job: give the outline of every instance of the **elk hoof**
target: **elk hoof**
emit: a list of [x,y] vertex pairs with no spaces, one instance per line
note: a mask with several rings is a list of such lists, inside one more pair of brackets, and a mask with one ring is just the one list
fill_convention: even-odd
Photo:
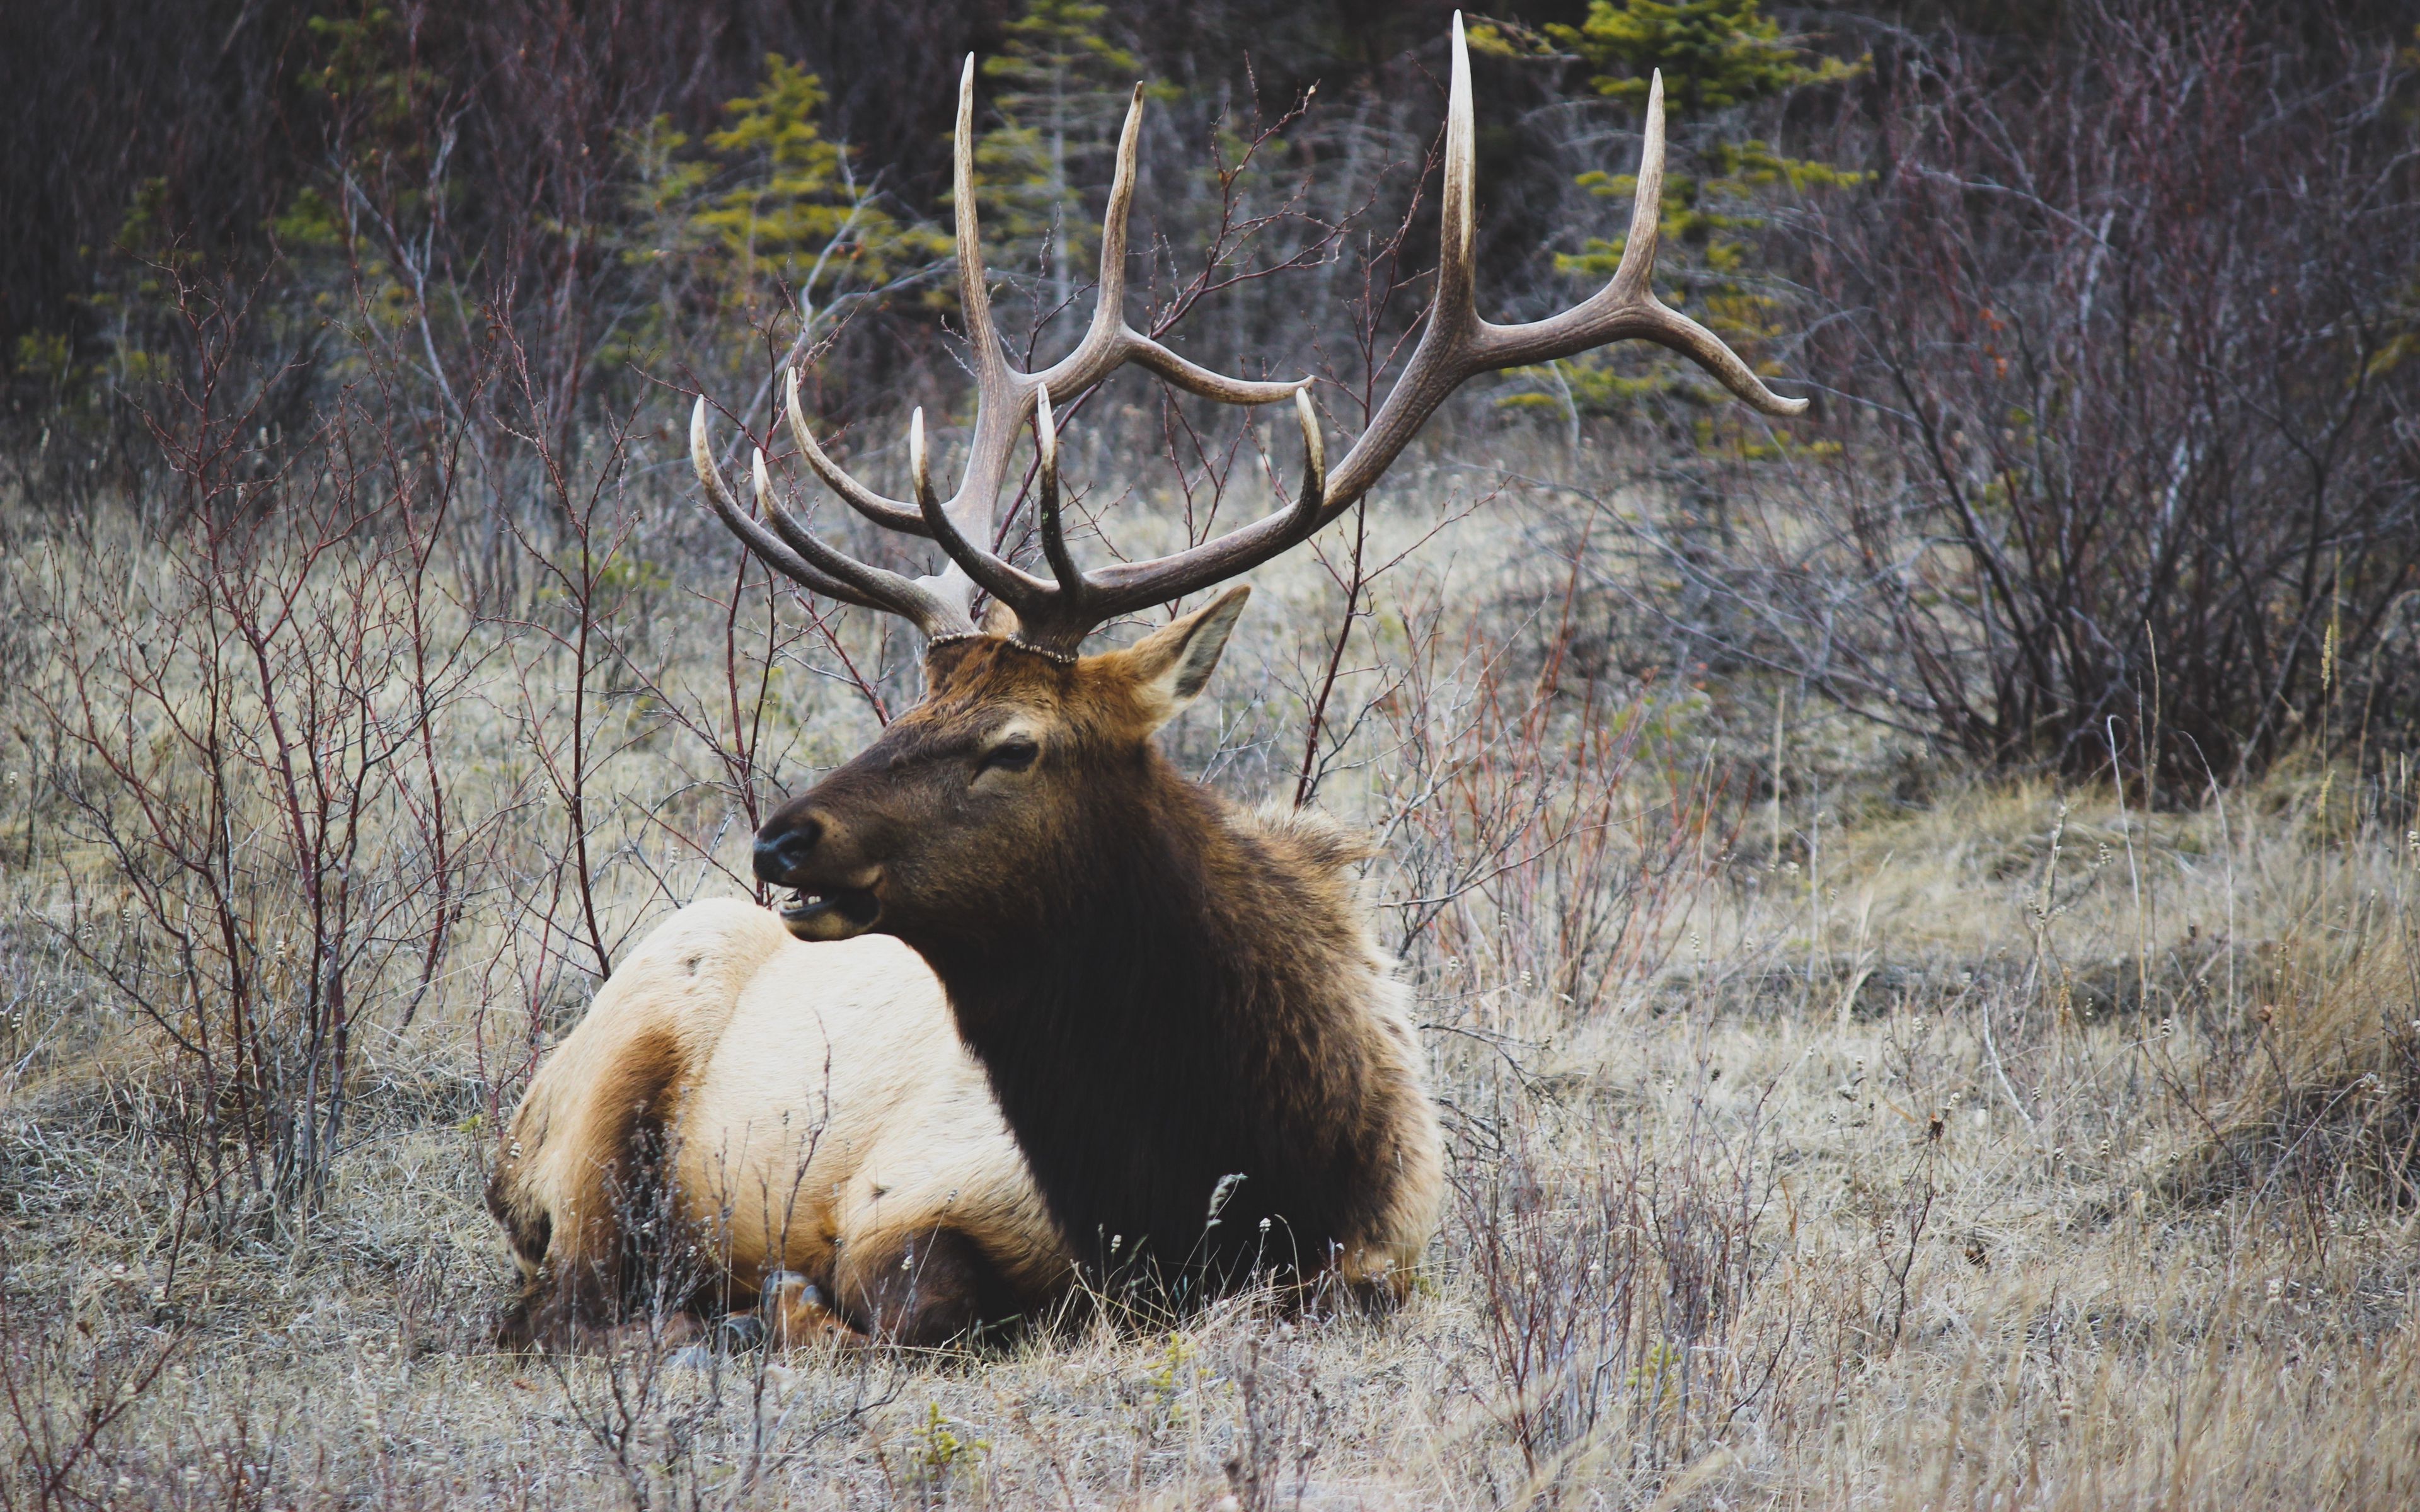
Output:
[[725,1352],[737,1353],[752,1350],[762,1345],[768,1333],[765,1319],[756,1313],[735,1313],[721,1318],[717,1328],[717,1343]]
[[762,1287],[758,1312],[768,1343],[775,1349],[793,1349],[830,1339],[853,1343],[861,1338],[829,1305],[821,1290],[798,1273],[783,1271],[768,1275]]

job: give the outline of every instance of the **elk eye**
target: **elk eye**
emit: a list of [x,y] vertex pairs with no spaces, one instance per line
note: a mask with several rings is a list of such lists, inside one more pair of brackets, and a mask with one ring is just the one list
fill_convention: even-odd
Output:
[[1039,749],[1037,743],[1029,737],[1016,736],[1004,741],[986,751],[978,763],[977,775],[995,770],[1020,772],[1030,767],[1038,757]]

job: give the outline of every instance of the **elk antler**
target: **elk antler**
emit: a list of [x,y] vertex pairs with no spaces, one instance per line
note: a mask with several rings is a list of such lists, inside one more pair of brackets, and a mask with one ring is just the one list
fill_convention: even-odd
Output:
[[[1807,401],[1777,396],[1711,331],[1659,302],[1649,286],[1657,239],[1665,150],[1660,69],[1652,82],[1629,240],[1606,287],[1575,308],[1538,322],[1497,326],[1477,315],[1474,297],[1473,124],[1469,70],[1462,17],[1455,13],[1436,288],[1413,356],[1361,436],[1331,474],[1307,378],[1280,384],[1227,378],[1200,367],[1130,328],[1124,316],[1126,238],[1143,90],[1137,85],[1123,130],[1103,234],[1095,311],[1082,341],[1060,363],[1032,375],[1011,367],[993,324],[983,268],[972,183],[973,56],[962,73],[954,167],[957,269],[979,397],[972,443],[957,492],[944,502],[932,487],[921,408],[910,420],[913,503],[883,498],[837,467],[812,438],[799,400],[799,374],[790,372],[785,409],[794,440],[814,472],[857,512],[889,529],[935,540],[951,560],[940,575],[910,579],[857,562],[817,537],[775,502],[760,451],[753,465],[758,501],[770,530],[734,501],[710,456],[703,395],[691,419],[692,456],[713,508],[755,553],[814,593],[907,616],[930,637],[972,633],[971,589],[979,588],[1016,612],[1019,639],[1043,650],[1072,653],[1094,625],[1239,575],[1304,541],[1363,498],[1446,397],[1479,373],[1544,362],[1637,337],[1684,354],[1761,412],[1783,417],[1803,411]],[[1130,363],[1182,389],[1223,403],[1249,406],[1293,397],[1307,446],[1303,486],[1286,509],[1170,556],[1082,571],[1068,553],[1061,516],[1053,400],[1064,402]],[[1034,424],[1039,467],[1038,524],[1050,579],[1037,578],[997,555],[998,508],[1017,429]]]

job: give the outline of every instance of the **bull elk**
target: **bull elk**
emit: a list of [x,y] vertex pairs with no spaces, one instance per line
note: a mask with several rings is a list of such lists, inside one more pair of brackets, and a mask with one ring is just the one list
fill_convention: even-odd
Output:
[[[681,1148],[728,1147],[735,1115],[710,1105],[730,1035],[755,1032],[753,1119],[807,1119],[823,1062],[775,1020],[861,1021],[875,998],[949,1017],[956,1033],[857,1044],[825,1032],[830,1053],[920,1056],[883,1073],[955,1088],[970,1051],[1015,1142],[967,1137],[920,1151],[924,1114],[912,1097],[845,1114],[867,1142],[923,1155],[922,1194],[840,1247],[854,1262],[835,1272],[828,1242],[750,1258],[804,1272],[847,1327],[933,1336],[1070,1279],[1139,1272],[1194,1297],[1259,1273],[1399,1295],[1435,1225],[1441,1193],[1440,1134],[1404,999],[1350,879],[1361,843],[1317,815],[1235,809],[1171,767],[1153,737],[1204,688],[1249,590],[1237,586],[1124,649],[1085,656],[1082,642],[1104,623],[1216,587],[1306,541],[1365,496],[1440,403],[1472,376],[1641,337],[1685,355],[1761,412],[1797,414],[1715,336],[1651,292],[1664,158],[1661,75],[1652,85],[1630,239],[1609,285],[1563,315],[1501,326],[1477,315],[1473,296],[1473,130],[1468,59],[1455,17],[1436,285],[1414,355],[1358,440],[1331,471],[1307,379],[1256,382],[1212,373],[1131,329],[1123,315],[1141,90],[1125,121],[1105,222],[1095,310],[1075,350],[1038,373],[1012,366],[990,313],[972,183],[973,58],[962,76],[955,132],[955,259],[978,405],[963,478],[947,501],[934,488],[921,409],[909,423],[910,501],[886,498],[837,466],[814,439],[790,372],[785,418],[798,453],[827,487],[876,526],[930,542],[948,559],[939,574],[911,578],[854,559],[780,506],[762,450],[753,456],[754,513],[735,499],[710,452],[706,398],[694,409],[690,445],[707,504],[757,557],[813,594],[904,617],[923,634],[926,696],[868,748],[771,816],[754,838],[755,874],[792,894],[778,912],[794,945],[753,924],[743,964],[718,963],[714,1001],[735,991],[752,1010],[665,1058],[662,1035],[625,1037],[627,1058],[662,1057],[644,1077],[602,1055],[547,1066],[529,1101],[620,1100],[630,1084],[669,1087],[659,1119]],[[1292,401],[1305,444],[1299,490],[1259,520],[1156,560],[1079,567],[1063,525],[1055,411],[1129,363],[1187,393],[1237,407]],[[1035,441],[1035,518],[1046,578],[995,551],[1012,453],[1029,425]],[[801,1183],[791,1229],[824,1236],[845,1227],[854,1168]],[[914,1259],[947,1255],[944,1279],[908,1299],[848,1283]],[[667,1022],[682,1017],[654,980],[619,999],[619,973],[598,1001]],[[558,1200],[540,1182],[511,1183],[501,1204],[535,1215]],[[871,934],[894,937],[878,982],[854,954]],[[728,1188],[701,1179],[685,1210],[702,1220]],[[602,1148],[558,1164],[598,1167],[619,1157]],[[881,1081],[854,1069],[834,1085]]]

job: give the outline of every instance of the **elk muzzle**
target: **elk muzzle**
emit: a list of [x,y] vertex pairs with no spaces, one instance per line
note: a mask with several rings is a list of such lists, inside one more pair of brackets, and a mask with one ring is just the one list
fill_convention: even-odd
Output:
[[878,892],[882,869],[864,862],[846,829],[830,814],[810,809],[795,813],[786,809],[775,814],[759,831],[753,844],[752,868],[761,882],[793,890],[776,910],[794,937],[810,942],[839,941],[868,932],[880,920],[882,909]]

